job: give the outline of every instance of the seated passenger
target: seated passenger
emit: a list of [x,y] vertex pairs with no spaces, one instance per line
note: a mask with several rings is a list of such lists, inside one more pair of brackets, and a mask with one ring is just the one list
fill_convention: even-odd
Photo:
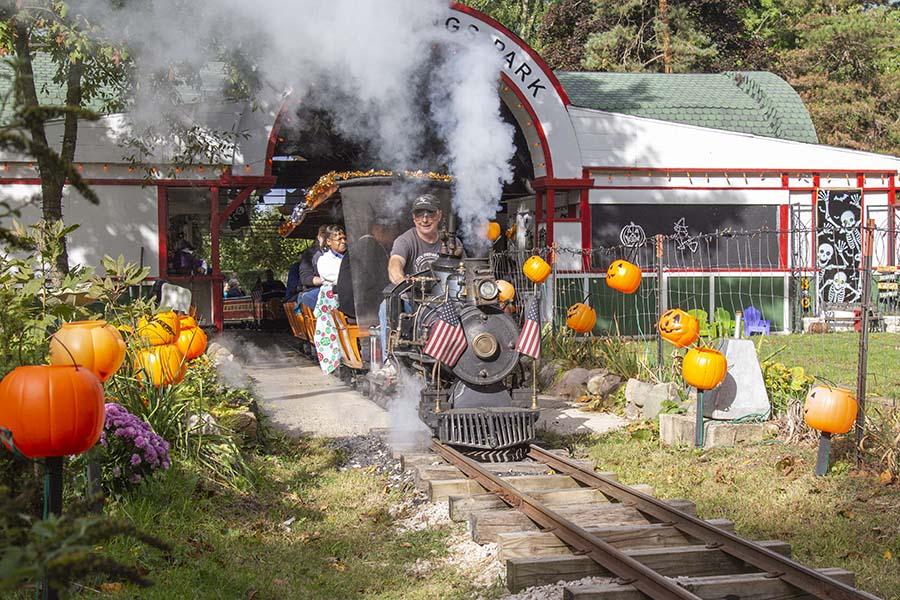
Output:
[[300,261],[292,263],[288,271],[287,283],[283,300],[285,302],[295,301],[301,287],[300,278]]
[[342,228],[335,226],[330,226],[327,231],[327,244],[328,250],[320,256],[317,262],[318,271],[322,281],[314,311],[316,321],[315,336],[314,340],[320,367],[326,374],[330,374],[341,364],[341,349],[331,312],[338,308],[338,301],[333,289],[339,278],[340,268],[346,248],[346,237]]
[[342,260],[347,248],[346,236],[343,229],[338,226],[329,226],[327,230],[327,236],[326,243],[327,251],[324,251],[319,257],[316,264],[318,273],[323,285],[327,284],[334,285],[338,282]]
[[274,274],[271,269],[267,269],[265,272],[266,279],[261,282],[261,290],[265,299],[277,297],[281,297],[285,291],[285,286],[281,281],[274,278]]
[[318,294],[318,289],[322,284],[322,280],[319,276],[317,269],[317,260],[322,253],[325,246],[327,225],[323,225],[319,227],[316,241],[306,250],[302,254],[298,268],[300,283],[304,291],[300,295],[300,301],[298,304],[298,310],[301,303],[313,310]]
[[240,297],[245,295],[236,277],[232,277],[225,285],[225,291],[224,296],[227,298],[231,298]]

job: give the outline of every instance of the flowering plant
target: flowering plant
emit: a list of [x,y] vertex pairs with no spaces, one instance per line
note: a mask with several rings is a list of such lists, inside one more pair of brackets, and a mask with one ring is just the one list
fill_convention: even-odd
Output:
[[117,403],[106,403],[106,419],[100,442],[105,450],[104,471],[104,478],[113,489],[123,489],[131,485],[138,484],[158,470],[170,468],[169,443],[155,432],[149,424]]

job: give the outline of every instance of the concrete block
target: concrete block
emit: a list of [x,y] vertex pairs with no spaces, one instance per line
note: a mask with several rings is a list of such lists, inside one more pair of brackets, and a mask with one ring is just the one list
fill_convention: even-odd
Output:
[[[711,421],[707,420],[704,424],[705,431],[704,448],[727,447],[759,442],[778,433],[778,426],[773,423],[731,423]],[[695,423],[694,415],[660,414],[660,436],[663,443],[672,446],[694,446]]]
[[728,371],[724,380],[718,387],[704,394],[704,417],[726,421],[738,420],[749,416],[758,417],[768,417],[770,413],[770,405],[754,343],[750,340],[734,339],[724,339],[719,350],[724,353],[728,364]]

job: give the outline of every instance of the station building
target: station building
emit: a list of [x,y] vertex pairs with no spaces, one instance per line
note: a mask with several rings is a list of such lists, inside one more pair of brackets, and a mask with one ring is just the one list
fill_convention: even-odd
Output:
[[[898,248],[895,238],[899,158],[820,145],[809,115],[795,91],[776,75],[760,71],[682,75],[552,72],[538,54],[499,22],[465,5],[451,4],[440,24],[464,43],[480,38],[489,40],[503,59],[498,88],[504,116],[516,128],[515,182],[503,192],[511,213],[521,204],[533,213],[538,243],[583,251],[558,254],[558,272],[588,287],[590,278],[599,276],[601,268],[590,259],[590,250],[683,231],[690,235],[732,230],[779,232],[776,245],[757,261],[733,267],[767,269],[775,279],[799,268],[815,268],[819,242],[814,233],[822,211],[851,196],[852,228],[870,219],[890,235],[880,238],[879,263],[896,265]],[[95,207],[73,190],[65,190],[64,219],[82,225],[70,236],[69,261],[97,265],[105,253],[150,267],[152,275],[190,288],[201,315],[221,328],[223,278],[219,258],[220,237],[228,234],[230,218],[255,195],[306,188],[329,170],[348,170],[340,155],[311,156],[304,150],[302,134],[291,133],[292,105],[270,111],[254,111],[248,103],[224,103],[212,108],[184,107],[195,121],[213,129],[245,132],[232,154],[213,163],[174,170],[171,153],[163,147],[143,169],[128,163],[114,137],[128,122],[128,114],[107,115],[97,121],[80,123],[75,164],[102,201]],[[0,155],[0,182],[5,198],[26,199],[41,190],[37,172],[31,157]],[[208,274],[179,273],[172,260],[176,245],[205,236],[208,241]],[[37,60],[35,66],[46,100],[61,103],[61,91],[53,87],[51,63]],[[802,250],[787,231],[804,229],[814,232]],[[49,125],[50,139],[62,139],[62,123]],[[840,225],[844,209],[829,217]],[[787,329],[788,310],[778,327]],[[735,269],[722,263],[727,276]]]

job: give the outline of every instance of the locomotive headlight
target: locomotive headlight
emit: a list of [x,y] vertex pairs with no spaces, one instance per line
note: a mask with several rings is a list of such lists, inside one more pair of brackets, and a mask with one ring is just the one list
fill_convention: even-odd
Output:
[[499,292],[497,284],[491,280],[485,280],[479,284],[478,289],[479,296],[483,299],[489,301],[495,299]]

